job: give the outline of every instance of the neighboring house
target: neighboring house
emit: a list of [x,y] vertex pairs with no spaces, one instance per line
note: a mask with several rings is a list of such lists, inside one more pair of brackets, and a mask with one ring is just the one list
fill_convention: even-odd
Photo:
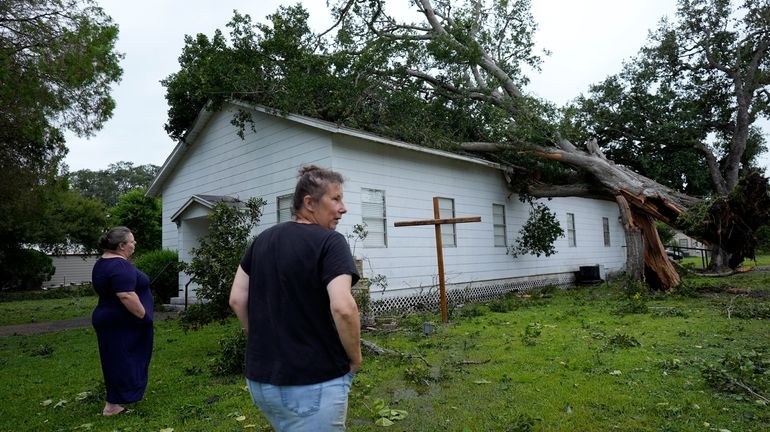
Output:
[[705,245],[697,240],[690,237],[676,230],[674,237],[674,242],[684,256],[700,256],[704,253],[708,253],[709,252],[704,250],[709,248]]
[[[233,103],[216,112],[202,111],[192,128],[169,156],[148,191],[148,195],[163,197],[163,247],[178,250],[181,261],[189,261],[189,250],[208,229],[208,212],[216,202],[262,196],[267,203],[258,231],[290,219],[290,204],[299,166],[312,163],[344,174],[344,201],[348,211],[336,230],[349,238],[354,255],[364,260],[364,276],[382,282],[372,286],[371,296],[376,311],[436,301],[437,267],[433,226],[393,227],[394,222],[433,218],[432,197],[441,197],[441,218],[481,216],[481,222],[443,226],[445,273],[450,300],[457,301],[492,298],[508,291],[551,284],[570,285],[580,266],[599,265],[602,273],[623,271],[626,263],[625,239],[615,202],[580,198],[556,198],[545,202],[556,215],[566,235],[555,242],[558,253],[549,257],[524,256],[515,258],[507,253],[530,211],[507,186],[502,166],[485,160],[405,143],[303,116],[274,114],[265,108]],[[230,121],[239,108],[253,109],[254,130],[247,126],[242,140]],[[366,222],[368,235],[364,241],[354,239],[353,227]],[[190,279],[181,273],[180,288]]]
[[100,255],[70,254],[65,255],[51,255],[52,263],[56,270],[50,281],[43,282],[43,287],[48,288],[82,284],[91,282],[91,276],[92,268],[99,256]]

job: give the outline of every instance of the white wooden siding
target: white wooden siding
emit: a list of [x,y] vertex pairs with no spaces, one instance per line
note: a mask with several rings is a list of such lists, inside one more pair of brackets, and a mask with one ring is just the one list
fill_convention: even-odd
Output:
[[346,176],[345,200],[349,213],[344,216],[338,230],[344,234],[352,232],[352,226],[361,221],[359,191],[363,188],[383,189],[387,195],[388,235],[388,248],[378,249],[356,248],[356,255],[365,259],[365,274],[370,277],[379,274],[385,275],[388,282],[387,295],[405,295],[408,290],[435,284],[437,279],[434,230],[432,226],[393,227],[395,221],[433,218],[432,196],[454,198],[456,217],[481,216],[483,222],[456,224],[457,247],[443,250],[447,284],[577,271],[579,266],[600,264],[610,271],[620,270],[626,263],[622,227],[618,224],[612,229],[613,247],[604,247],[601,220],[602,216],[617,221],[618,211],[615,203],[577,198],[564,198],[542,201],[558,215],[562,228],[566,227],[566,212],[575,213],[577,248],[567,248],[566,236],[556,242],[557,254],[550,257],[525,256],[514,258],[506,253],[507,248],[494,247],[492,203],[505,204],[508,244],[513,244],[521,226],[529,216],[529,206],[520,202],[508,189],[499,170],[457,160],[450,160],[349,137],[335,137],[334,168]]
[[303,164],[314,163],[324,166],[331,166],[331,150],[329,137],[311,128],[261,113],[254,113],[255,131],[247,127],[244,139],[239,138],[235,127],[229,123],[234,111],[223,111],[213,115],[211,119],[163,186],[163,247],[177,248],[177,228],[170,218],[193,194],[230,195],[244,200],[250,197],[262,197],[267,200],[259,230],[276,222],[276,196],[293,192],[298,168]]

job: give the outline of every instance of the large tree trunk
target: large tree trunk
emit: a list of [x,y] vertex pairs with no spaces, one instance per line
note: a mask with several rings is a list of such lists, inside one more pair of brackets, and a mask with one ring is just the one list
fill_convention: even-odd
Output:
[[644,243],[643,248],[645,267],[645,280],[652,288],[669,290],[679,285],[680,281],[680,277],[667,255],[657,232],[654,219],[645,214],[636,214],[636,222],[640,227]]
[[729,254],[718,245],[716,244],[710,246],[710,257],[708,265],[708,269],[714,271],[719,271],[728,267],[729,259]]
[[642,231],[634,222],[635,219],[627,202],[622,195],[617,195],[617,200],[620,212],[620,216],[625,230],[627,259],[626,264],[626,273],[634,280],[643,280],[644,276],[644,246]]

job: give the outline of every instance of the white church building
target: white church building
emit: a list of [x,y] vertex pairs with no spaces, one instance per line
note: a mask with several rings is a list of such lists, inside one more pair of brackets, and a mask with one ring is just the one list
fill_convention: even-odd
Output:
[[[189,251],[208,230],[208,213],[216,202],[236,202],[259,196],[267,201],[257,232],[290,219],[290,203],[300,165],[313,164],[340,172],[345,178],[344,201],[348,211],[336,230],[349,238],[352,253],[363,262],[363,277],[375,280],[370,293],[374,311],[409,307],[419,304],[437,305],[438,276],[434,226],[394,227],[395,222],[433,218],[432,197],[439,197],[442,218],[481,217],[481,222],[442,226],[443,256],[449,301],[461,302],[494,298],[509,291],[553,284],[562,287],[573,283],[580,266],[598,266],[602,275],[624,271],[626,259],[625,239],[617,205],[610,201],[582,198],[556,198],[544,201],[556,215],[566,235],[556,241],[556,255],[512,257],[508,252],[531,210],[506,184],[503,167],[490,161],[402,142],[300,115],[280,115],[262,107],[233,102],[216,112],[202,111],[183,140],[175,147],[147,192],[151,196],[162,197],[163,247],[178,250],[181,261],[190,261]],[[251,109],[255,127],[246,126],[243,140],[231,120],[239,109]],[[368,234],[363,241],[354,236],[355,226],[365,224]],[[188,277],[181,273],[179,302],[183,300]],[[195,300],[194,287],[188,286],[189,301]]]

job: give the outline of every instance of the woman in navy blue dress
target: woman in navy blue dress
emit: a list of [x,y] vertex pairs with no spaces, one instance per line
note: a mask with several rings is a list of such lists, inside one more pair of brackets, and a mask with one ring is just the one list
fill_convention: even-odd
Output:
[[98,303],[92,315],[92,323],[97,335],[101,363],[106,390],[106,401],[103,411],[104,416],[116,415],[126,411],[122,404],[137,402],[142,399],[148,382],[148,370],[153,348],[153,300],[147,275],[135,268],[128,260],[133,253],[136,245],[133,234],[127,227],[115,227],[103,234],[98,247],[104,252],[95,264],[92,273],[93,286],[99,297]]

